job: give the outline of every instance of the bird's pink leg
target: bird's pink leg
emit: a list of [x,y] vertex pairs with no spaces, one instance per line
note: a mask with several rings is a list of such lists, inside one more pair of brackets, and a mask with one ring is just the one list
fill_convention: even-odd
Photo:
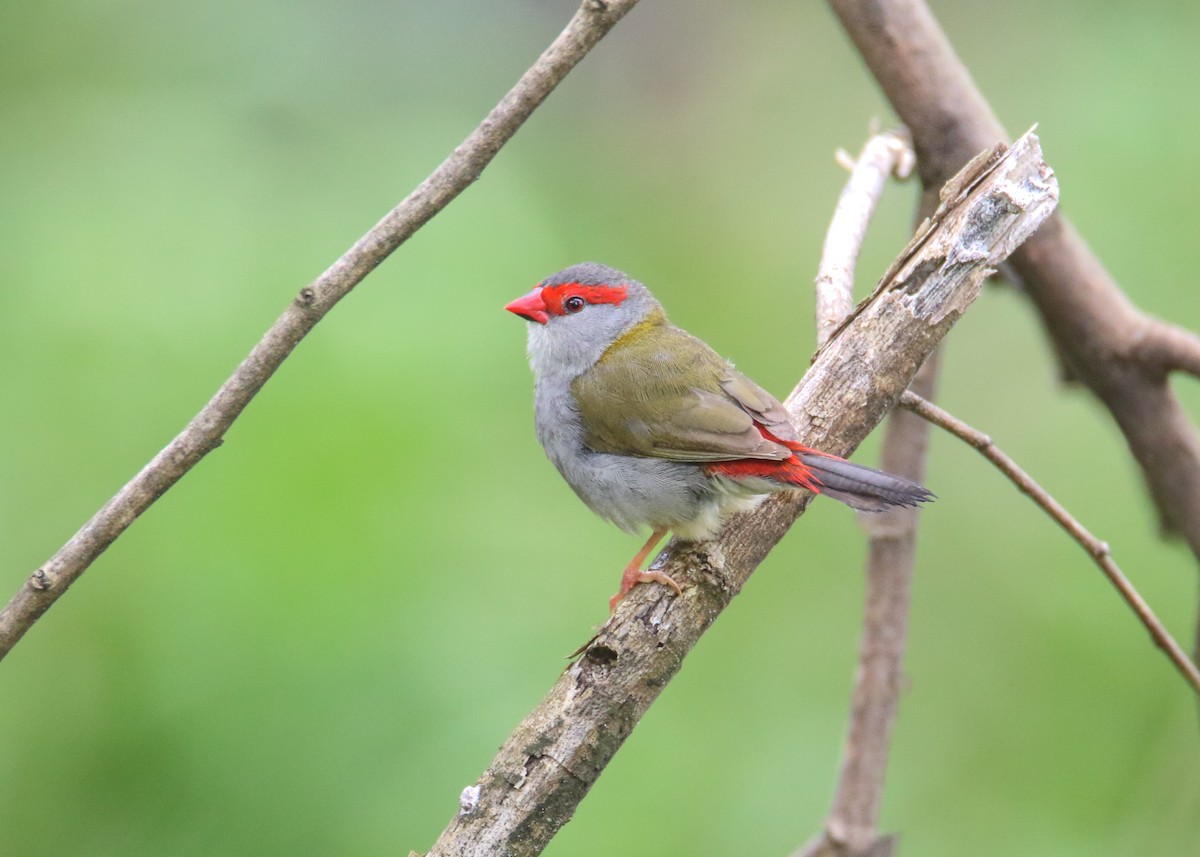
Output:
[[664,527],[654,530],[650,537],[624,570],[619,590],[610,600],[610,611],[615,610],[616,606],[637,583],[656,582],[675,590],[676,594],[682,596],[682,589],[672,578],[662,572],[654,571],[641,572],[641,565],[657,543],[664,537],[669,529]]

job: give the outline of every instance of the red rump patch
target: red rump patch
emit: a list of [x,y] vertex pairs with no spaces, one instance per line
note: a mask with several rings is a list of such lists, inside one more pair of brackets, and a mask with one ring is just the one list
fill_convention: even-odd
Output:
[[708,471],[734,479],[763,479],[807,489],[819,494],[821,485],[819,478],[802,462],[796,453],[813,453],[817,452],[796,442],[783,440],[775,436],[757,421],[753,424],[765,438],[793,450],[793,455],[784,461],[757,459],[739,459],[708,464]]
[[542,287],[541,296],[547,312],[553,315],[565,315],[564,302],[571,297],[581,297],[589,304],[609,304],[618,305],[627,297],[628,291],[627,286],[587,285],[574,282]]

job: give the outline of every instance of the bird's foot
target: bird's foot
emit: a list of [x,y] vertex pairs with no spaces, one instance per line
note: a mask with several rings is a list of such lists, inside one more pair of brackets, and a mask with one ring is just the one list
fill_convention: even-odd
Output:
[[628,569],[622,578],[619,591],[610,600],[610,612],[615,611],[616,607],[636,584],[655,582],[670,588],[679,596],[683,595],[682,589],[674,579],[664,573],[656,571],[641,572],[635,568],[631,574]]
[[610,600],[610,613],[615,611],[617,605],[637,583],[657,582],[674,590],[676,594],[682,596],[682,589],[672,578],[661,572],[653,571],[641,572],[641,565],[654,547],[664,536],[668,530],[665,526],[655,529],[642,547],[625,569],[622,576],[619,590]]

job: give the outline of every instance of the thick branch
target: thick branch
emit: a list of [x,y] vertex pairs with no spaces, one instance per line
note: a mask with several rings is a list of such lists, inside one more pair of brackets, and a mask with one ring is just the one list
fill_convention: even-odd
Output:
[[[1013,256],[1013,266],[1019,274],[1072,378],[1082,381],[1110,410],[1141,468],[1165,530],[1182,534],[1200,559],[1200,442],[1193,426],[1163,377],[1164,355],[1176,354],[1179,367],[1195,372],[1198,348],[1190,341],[1184,350],[1177,335],[1168,346],[1163,326],[1134,307],[1065,218],[1057,214]],[[927,186],[936,185],[979,150],[1005,133],[925,4],[919,0],[829,0],[832,7],[903,122],[912,133],[920,175]]]
[[312,284],[304,288],[205,407],[188,424],[183,431],[110,500],[57,553],[32,574],[0,613],[0,659],[10,650],[23,635],[114,540],[156,500],[221,442],[225,432],[306,334],[375,267],[479,177],[496,154],[574,66],[636,4],[638,0],[586,0],[565,29],[480,124],[424,182],[367,233]]
[[[641,717],[681,666],[682,660],[807,505],[812,496],[775,495],[750,514],[734,517],[713,543],[671,543],[655,564],[684,586],[684,596],[676,597],[660,586],[637,586],[539,705],[514,731],[476,785],[465,791],[462,808],[431,850],[430,857],[525,856],[539,854],[572,813]],[[974,164],[970,175],[957,182],[948,207],[914,239],[869,300],[857,308],[853,319],[816,355],[813,366],[786,402],[803,442],[840,455],[850,452],[891,408],[929,354],[978,293],[984,276],[1051,211],[1057,188],[1030,135],[1005,156]]]

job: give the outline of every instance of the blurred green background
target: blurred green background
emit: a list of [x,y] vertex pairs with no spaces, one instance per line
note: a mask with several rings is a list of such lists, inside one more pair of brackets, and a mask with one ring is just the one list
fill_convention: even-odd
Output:
[[[523,324],[500,309],[542,277],[577,260],[601,259],[649,282],[680,322],[781,396],[800,376],[813,348],[811,283],[825,227],[844,178],[831,153],[861,146],[869,120],[890,114],[822,3],[692,3],[645,0],[568,79],[475,185],[365,282],[295,353],[211,456],[137,523],[0,665],[0,854],[13,855],[401,854],[429,847],[510,730],[537,701],[596,623],[637,540],[594,518],[560,480],[534,440]],[[574,2],[47,2],[0,5],[0,360],[5,408],[0,427],[0,598],[8,595],[194,415],[295,293],[442,161],[567,21]],[[970,449],[935,436],[928,483],[942,498],[924,514],[908,669],[883,817],[910,855],[1200,855],[1200,755],[1195,700],[1086,557]],[[818,829],[833,791],[857,653],[864,545],[853,513],[818,501],[705,639],[549,850],[554,855],[786,854]],[[1061,183],[1063,206],[1141,308],[1200,330],[1195,274],[1200,6],[1017,0],[1004,5],[937,2],[935,10],[1010,132],[1036,123]],[[1103,539],[1176,635],[1190,641],[1197,599],[1195,564],[1178,544],[1163,544],[1122,440],[1096,403],[1060,386],[1035,318],[1012,291],[992,288],[947,340],[940,401],[994,437]],[[859,270],[865,291],[906,239],[915,188],[890,190]],[[1179,390],[1200,420],[1195,381]],[[874,436],[857,457],[874,461]]]

